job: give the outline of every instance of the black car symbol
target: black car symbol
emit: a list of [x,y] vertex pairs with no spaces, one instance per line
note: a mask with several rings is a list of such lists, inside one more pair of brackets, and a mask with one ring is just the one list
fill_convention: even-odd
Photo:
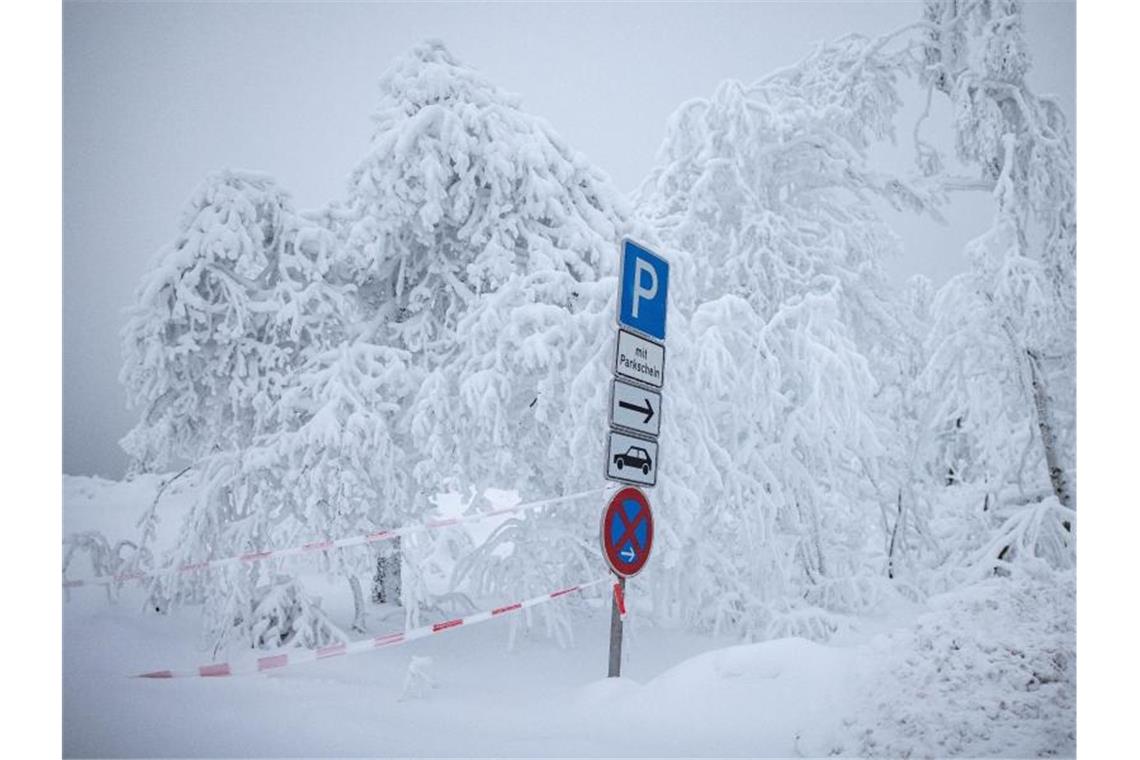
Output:
[[631,446],[625,453],[614,455],[614,461],[620,471],[626,465],[640,468],[644,475],[648,475],[650,469],[653,463],[646,450],[643,448]]

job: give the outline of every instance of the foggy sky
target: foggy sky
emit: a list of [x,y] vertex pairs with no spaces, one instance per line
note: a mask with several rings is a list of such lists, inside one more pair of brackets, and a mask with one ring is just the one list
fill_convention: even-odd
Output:
[[[426,37],[440,38],[461,61],[480,70],[496,85],[522,96],[524,110],[542,117],[626,192],[638,185],[653,163],[668,117],[685,99],[710,96],[721,79],[753,80],[805,56],[815,44],[853,32],[878,35],[920,18],[920,4],[904,2],[665,4],[548,4],[66,3],[63,10],[63,468],[66,473],[121,477],[127,461],[117,443],[134,422],[117,379],[121,363],[119,333],[135,288],[161,246],[173,239],[184,203],[206,174],[224,167],[271,173],[304,209],[344,196],[347,175],[366,152],[379,76],[392,60]],[[939,285],[964,267],[961,245],[988,226],[991,204],[984,196],[960,198],[948,214],[949,227],[890,213],[907,251],[887,266],[894,281],[921,271]],[[1072,2],[1029,3],[1024,16],[1035,66],[1029,80],[1038,92],[1054,94],[1074,124],[1075,22]],[[915,104],[899,120],[899,161],[905,161]]]

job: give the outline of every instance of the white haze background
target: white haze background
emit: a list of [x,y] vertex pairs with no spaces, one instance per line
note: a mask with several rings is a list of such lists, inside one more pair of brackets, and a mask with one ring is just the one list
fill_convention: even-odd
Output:
[[[314,208],[337,196],[367,141],[378,76],[394,58],[425,37],[441,37],[456,56],[507,91],[520,94],[525,110],[549,121],[558,133],[628,193],[648,175],[668,117],[685,99],[710,96],[718,82],[731,77],[747,83],[802,58],[816,45],[852,32],[874,36],[912,21],[920,11],[918,3],[767,3],[666,4],[447,4],[165,3],[64,3],[64,472],[121,477],[128,462],[116,443],[133,422],[117,379],[122,360],[118,334],[136,284],[201,178],[222,167],[267,171],[290,191],[298,208]],[[887,216],[904,240],[904,255],[886,265],[896,283],[919,271],[939,285],[965,267],[962,245],[989,225],[988,198],[955,197],[945,228],[906,213]],[[1074,4],[1029,2],[1025,10],[1027,39],[1034,62],[1029,79],[1037,92],[1055,94],[1067,114],[1074,114]],[[909,85],[900,125],[912,124],[921,109],[922,93]],[[903,170],[912,163],[909,135],[904,127],[891,163]]]
[[[1119,551],[1111,551],[1108,536],[1113,535],[1112,544],[1131,534],[1125,526],[1135,522],[1131,510],[1113,510],[1113,534],[1105,531],[1104,515],[1087,514],[1082,523],[1081,626],[1081,658],[1082,710],[1080,714],[1082,750],[1095,754],[1120,751],[1120,744],[1104,745],[1104,737],[1118,735],[1126,723],[1120,713],[1129,701],[1126,695],[1112,699],[1104,699],[1104,694],[1115,689],[1111,683],[1128,682],[1127,672],[1135,668],[1125,662],[1118,661],[1114,653],[1128,650],[1129,645],[1121,638],[1126,628],[1105,621],[1105,611],[1111,607],[1102,589],[1113,588],[1117,579],[1128,576],[1124,570],[1108,569],[1120,561],[1111,558],[1125,556]],[[1082,133],[1082,240],[1083,250],[1111,250],[1119,248],[1119,241],[1128,239],[1125,234],[1107,238],[1102,232],[1128,218],[1129,210],[1119,206],[1128,193],[1103,193],[1103,187],[1115,188],[1120,176],[1129,176],[1125,168],[1134,162],[1126,157],[1107,156],[1108,146],[1126,143],[1127,139],[1124,135],[1114,139],[1108,135],[1121,129],[1131,121],[1124,116],[1103,107],[1112,100],[1106,96],[1119,72],[1128,69],[1122,62],[1114,68],[1099,61],[1115,60],[1130,47],[1123,37],[1131,26],[1123,9],[1111,16],[1093,17],[1087,3],[1082,10],[1081,24],[1083,51],[1095,50],[1103,55],[1103,59],[1082,57],[1082,128],[1089,130]],[[1089,262],[1087,256],[1082,265],[1082,317],[1081,321],[1082,371],[1082,431],[1093,429],[1098,410],[1105,410],[1107,399],[1115,398],[1122,401],[1128,398],[1126,393],[1111,394],[1107,388],[1121,383],[1128,375],[1122,367],[1108,366],[1104,360],[1110,353],[1111,338],[1121,325],[1128,325],[1132,319],[1126,309],[1119,309],[1129,302],[1124,289],[1134,278],[1131,273],[1136,267],[1131,260],[1121,260],[1113,265],[1114,276],[1105,278],[1105,269],[1096,265],[1086,266]],[[1114,491],[1108,484],[1120,481],[1120,473],[1125,472],[1123,458],[1130,448],[1127,442],[1121,439],[1118,445],[1102,446],[1104,440],[1116,443],[1120,436],[1096,424],[1096,438],[1082,432],[1082,497],[1088,503],[1118,503],[1123,490]],[[45,145],[46,164],[50,169],[55,159],[52,155],[58,142],[50,141],[51,130],[28,129],[28,122],[18,126],[26,137],[22,143],[30,145]],[[1033,78],[1039,91],[1050,91],[1050,87],[1042,87],[1037,79],[1051,66],[1053,60],[1064,60],[1065,55],[1042,56],[1036,45]],[[52,675],[50,664],[46,675],[33,658],[25,658],[24,665],[36,670],[23,680],[35,689],[34,684],[59,683]],[[23,397],[44,398],[44,407],[53,407],[53,398],[45,390],[40,375],[34,377]],[[287,170],[276,165],[271,167],[264,163],[259,167],[273,171],[298,196],[314,185],[288,180]],[[529,112],[548,115],[536,106],[524,88],[510,85],[506,77],[497,73],[493,78],[508,89],[524,93],[524,102]],[[1134,418],[1134,404],[1123,405],[1116,402],[1111,411],[1111,418],[1119,422],[1112,429],[1128,429],[1127,424],[1119,424],[1123,414],[1127,420]],[[175,215],[193,183],[192,179],[185,189],[168,191],[167,211]],[[25,741],[39,749],[55,735],[55,724],[50,724]],[[49,557],[44,569],[46,595],[50,599],[54,592],[54,573],[59,565]],[[118,353],[113,338],[107,338],[109,348],[103,353],[111,374],[117,371]],[[86,289],[111,291],[116,284],[124,294],[133,288],[134,276],[126,275],[115,283],[100,283],[108,287]],[[30,60],[43,51],[25,52],[28,43],[21,38],[5,49]],[[18,487],[21,502],[36,503],[43,497],[25,484]],[[26,609],[34,610],[45,605],[47,618],[57,614],[55,603],[49,601],[46,605],[27,597]],[[49,91],[61,80],[50,78],[50,72],[58,65],[57,61],[46,61],[43,70],[48,72],[45,89]],[[22,427],[35,439],[45,435],[43,426],[25,423]],[[160,242],[169,236],[169,228],[160,223],[154,223],[155,239]],[[486,72],[488,67],[456,46],[461,58]],[[57,324],[59,309],[45,308],[44,324]],[[366,101],[373,95],[375,74],[367,74],[364,96]],[[339,130],[350,129],[353,122],[362,133],[367,129],[357,121],[346,119],[338,126]],[[17,308],[28,301],[27,297],[17,293],[7,303]],[[50,635],[42,658],[50,663],[57,646],[52,648]],[[42,362],[49,376],[58,355],[45,356]],[[576,137],[571,142],[590,154],[587,138]],[[22,187],[37,187],[32,171],[23,171],[28,178]],[[58,523],[47,527],[42,533],[53,537],[59,535]],[[1030,4],[1026,14],[1032,20],[1042,4]],[[338,170],[327,182],[337,186],[344,172]],[[1102,171],[1094,171],[1097,165],[1115,167],[1107,178]],[[388,58],[408,46],[401,43],[393,44],[393,53],[378,58]],[[49,231],[46,239],[53,240],[51,219],[46,219],[42,226]],[[118,318],[108,318],[111,334],[118,328]],[[357,102],[352,107],[361,113],[368,111],[365,103]],[[692,94],[709,95],[710,87],[697,88]],[[624,187],[618,170],[606,167],[619,181],[618,185]],[[46,482],[58,468],[45,467]],[[41,353],[33,349],[23,351],[23,355],[34,357]],[[29,410],[20,408],[17,419],[24,420]],[[52,36],[50,18],[44,38],[50,40]],[[15,92],[26,93],[28,88],[22,81]],[[54,294],[43,302],[50,308],[57,296]],[[749,71],[736,74],[746,80],[753,76]],[[121,126],[132,126],[133,120],[120,119]],[[113,474],[118,466],[112,462],[106,472]],[[42,195],[50,201],[53,192],[48,188]],[[1111,682],[1103,675],[1111,671],[1116,677]],[[1114,359],[1127,358],[1118,351],[1113,351]],[[1030,39],[1035,39],[1034,24],[1030,23]],[[43,81],[36,76],[26,81],[33,84]],[[656,141],[651,141],[647,155],[655,149]],[[194,177],[202,177],[202,171],[190,170]],[[1095,614],[1088,610],[1095,605],[1101,609]],[[208,168],[217,167],[217,162],[206,162]],[[1071,15],[1071,6],[1064,5],[1065,13]],[[1100,140],[1086,139],[1094,132]],[[42,48],[51,53],[52,47],[49,43]],[[244,160],[235,163],[248,166],[252,163]],[[87,282],[98,282],[98,278],[92,275]],[[1071,115],[1075,113],[1066,104],[1065,111]],[[36,337],[39,332],[27,332],[28,337]],[[84,424],[90,430],[92,420],[87,419]],[[139,256],[140,261],[148,258],[149,252]],[[18,70],[18,66],[10,65],[8,71]],[[666,112],[676,105],[669,101]],[[331,196],[327,192],[320,194],[324,199]],[[799,57],[797,52],[784,60]],[[1108,415],[1101,414],[1099,419],[1110,419]],[[48,436],[56,428],[49,425]],[[1114,312],[1111,318],[1106,318],[1110,309]],[[16,167],[23,167],[26,162],[18,162]],[[636,152],[631,148],[624,152],[632,154]],[[1095,363],[1096,371],[1087,371]],[[18,233],[18,239],[27,237],[22,233]],[[961,254],[954,253],[952,258],[958,259]],[[112,408],[119,401],[112,399]],[[113,423],[103,430],[114,428]],[[1095,387],[1099,392],[1089,393]],[[51,464],[52,456],[46,459]],[[1096,115],[1088,117],[1090,111]]]

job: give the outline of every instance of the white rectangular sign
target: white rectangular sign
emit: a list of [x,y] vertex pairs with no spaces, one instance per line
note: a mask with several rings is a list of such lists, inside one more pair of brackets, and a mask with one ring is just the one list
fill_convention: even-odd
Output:
[[661,394],[615,378],[612,385],[610,418],[611,426],[621,427],[643,435],[655,437],[659,435],[661,420]]
[[615,374],[658,388],[663,387],[664,373],[665,351],[664,346],[619,328],[615,361]]
[[658,445],[656,441],[636,437],[611,430],[609,436],[606,473],[608,479],[648,486],[656,486],[658,463]]

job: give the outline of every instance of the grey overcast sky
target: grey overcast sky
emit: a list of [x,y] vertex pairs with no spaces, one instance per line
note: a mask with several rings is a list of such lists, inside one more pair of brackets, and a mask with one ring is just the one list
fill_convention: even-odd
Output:
[[[815,44],[853,32],[879,35],[920,17],[918,2],[838,2],[672,3],[175,3],[65,2],[63,12],[63,465],[65,473],[121,477],[127,461],[117,442],[133,423],[117,378],[121,362],[118,334],[134,289],[159,248],[172,238],[184,203],[205,174],[224,167],[262,170],[275,176],[303,209],[343,196],[346,176],[366,149],[378,77],[392,59],[427,37],[441,38],[456,56],[523,100],[524,109],[543,118],[625,190],[632,190],[648,172],[672,110],[688,98],[709,96],[723,78],[751,81],[807,55]],[[949,211],[947,228],[891,214],[907,252],[888,266],[895,281],[920,271],[940,284],[962,268],[961,246],[988,223],[988,199],[964,197]],[[1073,2],[1028,2],[1025,17],[1034,64],[1031,80],[1038,92],[1054,94],[1075,124],[1075,15]],[[900,122],[900,152],[908,143],[905,113]]]

